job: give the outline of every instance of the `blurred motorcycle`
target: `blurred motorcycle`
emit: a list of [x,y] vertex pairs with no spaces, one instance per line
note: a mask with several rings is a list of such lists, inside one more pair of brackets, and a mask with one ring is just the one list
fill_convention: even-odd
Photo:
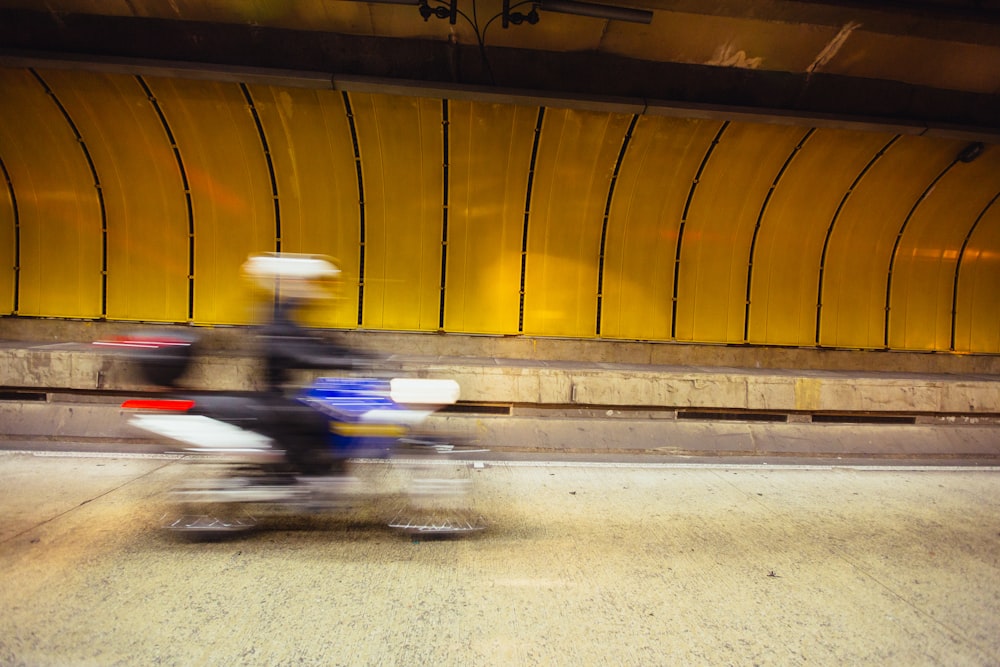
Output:
[[262,329],[265,367],[265,388],[259,392],[180,392],[175,387],[195,358],[192,338],[138,335],[119,340],[146,381],[171,391],[149,397],[126,400],[121,407],[136,411],[129,423],[155,436],[179,444],[192,474],[169,494],[174,509],[165,517],[164,527],[173,532],[202,536],[250,530],[260,525],[260,517],[276,512],[315,513],[388,502],[394,506],[389,526],[415,534],[463,534],[481,530],[485,525],[472,509],[472,484],[468,463],[447,459],[463,448],[422,428],[430,414],[459,400],[459,386],[454,380],[398,377],[320,377],[304,387],[287,390],[288,372],[294,368],[372,369],[372,361],[308,334],[292,320],[292,312],[318,273],[327,278],[336,269],[326,260],[312,257],[271,255],[250,259],[243,269],[257,280],[281,282],[285,292],[275,301],[272,320]]

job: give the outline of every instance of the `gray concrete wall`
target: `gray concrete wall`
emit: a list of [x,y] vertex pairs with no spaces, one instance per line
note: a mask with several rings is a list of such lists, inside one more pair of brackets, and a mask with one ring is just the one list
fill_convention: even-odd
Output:
[[[1000,412],[1000,378],[983,375],[890,374],[721,368],[702,368],[581,362],[577,363],[450,357],[406,357],[394,355],[373,367],[376,372],[409,376],[453,378],[460,384],[462,401],[506,405],[585,406],[666,409],[691,408],[748,411],[801,412],[872,412],[991,415]],[[0,347],[0,387],[44,390],[125,392],[150,390],[123,355],[87,344],[48,344],[24,346],[9,343]],[[183,381],[186,387],[199,390],[244,391],[259,388],[259,367],[255,358],[230,352],[200,355]]]

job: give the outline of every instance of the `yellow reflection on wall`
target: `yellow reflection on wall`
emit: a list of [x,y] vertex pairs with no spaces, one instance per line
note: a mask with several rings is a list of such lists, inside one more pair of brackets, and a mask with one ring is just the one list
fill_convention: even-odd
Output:
[[11,314],[14,308],[15,300],[15,276],[16,262],[15,227],[16,223],[14,205],[6,180],[0,171],[0,314]]
[[342,281],[336,299],[318,304],[304,315],[311,326],[348,328],[357,326],[360,259],[360,203],[352,137],[342,96],[334,91],[256,86],[250,86],[252,94],[267,139],[275,174],[281,218],[281,247],[284,252],[328,255],[337,258],[336,263],[342,272]]
[[931,182],[954,158],[959,144],[930,138],[904,136],[894,143],[862,178],[845,202],[830,238],[824,274],[821,317],[820,344],[839,347],[879,348],[884,346],[886,294],[889,264],[895,239],[906,216]]
[[436,330],[439,326],[443,221],[443,153],[441,101],[376,94],[350,94],[355,119],[362,164],[365,196],[365,248],[363,326],[368,328],[410,330]]
[[525,198],[528,172],[538,109],[533,107],[455,101],[449,103],[449,196],[447,277],[445,293],[445,330],[475,333],[517,333],[519,320],[521,253]]
[[240,266],[249,254],[271,251],[275,249],[275,209],[268,170],[260,135],[246,100],[237,84],[183,79],[149,79],[147,83],[156,96],[175,137],[190,187],[194,222],[194,321],[199,323],[242,324],[252,320],[246,293],[239,275]]
[[189,224],[183,183],[177,162],[162,124],[145,92],[135,78],[130,76],[61,70],[54,70],[44,75],[84,138],[100,179],[107,227],[107,317],[111,319],[180,322],[188,319]]
[[28,316],[95,318],[102,315],[102,250],[101,209],[93,176],[76,135],[56,104],[46,93],[40,81],[29,70],[0,69],[0,154],[16,190],[20,233],[19,314]]
[[1000,239],[1000,206],[997,201],[982,217],[973,233],[962,257],[956,301],[955,350],[964,352],[1000,353],[1000,288]]
[[752,343],[795,345],[815,344],[818,295],[823,250],[829,227],[844,196],[857,176],[891,137],[877,133],[827,129],[819,129],[814,131],[788,164],[769,200],[762,216],[753,259],[748,331],[748,340]]
[[596,335],[596,312],[600,240],[611,177],[631,118],[627,115],[573,110],[546,109],[535,167],[535,178],[531,195],[524,305],[524,333],[543,335],[590,337]]
[[[950,347],[955,273],[959,252],[977,218],[996,194],[997,188],[991,176],[1000,172],[1000,150],[987,151],[972,163],[956,162],[947,167],[915,209],[900,240],[893,269],[889,316],[889,347],[916,350],[942,350]],[[962,148],[960,143],[948,141],[941,144],[951,147],[953,157]]]
[[681,247],[678,286],[676,336],[677,340],[707,342],[742,342],[744,334],[748,265],[754,228],[768,192],[784,163],[806,131],[800,127],[732,122],[722,135],[693,194]]
[[648,116],[642,116],[637,122],[620,170],[609,215],[604,269],[601,335],[605,337],[654,340],[665,340],[671,337],[676,246],[686,202],[699,168],[723,122]]

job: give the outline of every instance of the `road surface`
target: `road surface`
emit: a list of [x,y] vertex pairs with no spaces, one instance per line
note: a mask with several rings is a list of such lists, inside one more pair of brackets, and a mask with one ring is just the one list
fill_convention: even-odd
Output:
[[1000,664],[1000,469],[979,467],[835,466],[513,461],[492,461],[469,471],[476,485],[476,509],[490,525],[474,538],[418,540],[385,528],[388,508],[377,502],[340,515],[272,519],[255,533],[205,544],[179,540],[157,530],[166,491],[187,474],[184,462],[170,455],[0,451],[0,665],[666,665],[670,664],[801,665],[811,664],[990,665]]

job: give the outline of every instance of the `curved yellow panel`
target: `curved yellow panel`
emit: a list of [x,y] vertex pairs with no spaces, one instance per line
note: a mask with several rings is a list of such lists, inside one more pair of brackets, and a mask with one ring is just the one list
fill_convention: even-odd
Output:
[[0,152],[14,187],[20,222],[20,270],[18,315],[95,318],[102,316],[102,244],[101,211],[93,176],[77,138],[55,102],[28,69],[0,69]]
[[360,265],[360,211],[357,173],[352,136],[342,96],[334,91],[254,86],[249,88],[266,135],[275,173],[280,210],[281,251],[329,255],[337,260],[343,278],[339,299],[329,307],[313,313],[309,324],[339,327],[357,327]]
[[[0,170],[0,315],[13,314],[15,304],[16,262],[16,220],[14,204],[8,184],[7,179],[4,175],[5,165]],[[0,154],[0,164],[4,157]]]
[[529,216],[523,323],[523,333],[543,335],[590,337],[596,335],[597,273],[603,218],[611,179],[630,119],[628,115],[546,108],[536,160]]
[[189,266],[188,217],[183,185],[177,163],[165,130],[145,92],[134,77],[78,71],[55,70],[41,72],[74,121],[87,146],[101,181],[107,224],[107,317],[111,319],[184,322],[188,317],[188,270]]
[[379,94],[350,94],[350,100],[355,119],[363,173],[365,204],[365,259],[363,281],[363,326],[368,328],[407,330],[436,330],[439,326],[443,221],[443,153],[441,101]]
[[752,271],[748,334],[748,342],[775,345],[811,345],[815,343],[819,276],[823,247],[830,224],[844,195],[868,162],[892,137],[884,134],[819,129],[815,131],[797,153],[782,176],[767,205],[756,240]]
[[950,349],[955,269],[962,244],[976,219],[1000,188],[1000,150],[993,147],[970,164],[956,162],[920,203],[909,222],[900,242],[892,274],[889,317],[889,347],[896,349],[925,350],[946,350]]
[[955,349],[962,352],[1000,354],[1000,261],[1000,198],[983,215],[970,238],[961,260],[956,305],[955,338]]
[[894,243],[900,228],[914,204],[934,179],[953,159],[962,146],[960,142],[920,137],[905,136],[899,139],[870,168],[845,202],[830,238],[824,272],[821,318],[820,343],[827,346],[862,348],[884,348],[885,308],[888,268]]
[[681,244],[676,311],[676,336],[678,340],[708,342],[742,342],[744,335],[747,272],[754,227],[767,194],[782,166],[806,131],[800,127],[764,124],[731,123],[726,129],[708,162],[692,199]]
[[474,333],[517,334],[519,321],[521,254],[526,189],[538,109],[533,107],[453,101],[449,105],[449,189],[447,265],[445,300],[445,330]]
[[665,340],[671,337],[674,277],[677,238],[687,199],[702,161],[722,125],[721,121],[692,120],[643,115],[636,124],[618,176],[608,222],[604,269],[601,333],[603,337],[651,340]]
[[268,169],[259,133],[246,100],[237,84],[183,79],[149,78],[147,83],[157,99],[177,144],[190,187],[194,221],[194,280],[193,321],[208,324],[240,324],[252,321],[247,288],[239,274],[240,267],[249,254],[275,250],[275,216]]

